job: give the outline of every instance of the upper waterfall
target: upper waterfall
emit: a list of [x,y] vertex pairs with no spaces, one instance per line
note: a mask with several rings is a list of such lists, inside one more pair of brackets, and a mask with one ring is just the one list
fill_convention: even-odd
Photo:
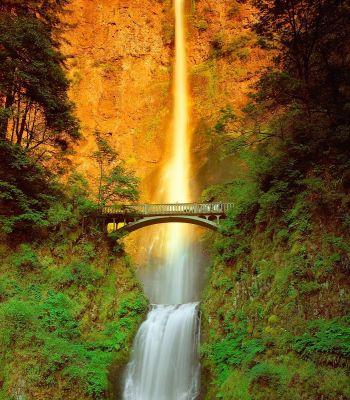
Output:
[[175,0],[174,4],[175,10],[175,55],[174,72],[173,95],[173,107],[172,138],[170,158],[167,164],[162,178],[162,182],[166,196],[165,201],[170,202],[184,202],[191,201],[189,190],[190,150],[189,121],[189,100],[186,45],[185,20],[184,9],[184,0]]

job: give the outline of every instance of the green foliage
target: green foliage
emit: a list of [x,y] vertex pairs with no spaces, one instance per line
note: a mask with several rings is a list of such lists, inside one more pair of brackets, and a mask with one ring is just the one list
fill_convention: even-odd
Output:
[[15,234],[19,231],[24,231],[30,235],[47,229],[52,230],[66,230],[73,229],[83,218],[93,215],[98,209],[98,205],[90,197],[90,189],[86,180],[83,176],[74,173],[68,177],[68,182],[64,185],[60,184],[53,173],[35,163],[26,150],[0,140],[0,203],[1,207],[0,216],[0,232],[7,234]]
[[41,264],[36,252],[32,249],[30,245],[26,244],[20,244],[19,251],[14,254],[11,258],[11,262],[19,271],[23,272],[27,272],[31,270],[37,270],[41,268]]
[[249,392],[249,388],[250,380],[248,376],[243,372],[239,370],[235,369],[231,369],[229,374],[226,380],[222,385],[216,397],[229,400],[253,400]]
[[[65,0],[48,0],[43,6],[42,1],[34,0],[29,2],[6,0],[0,3],[0,90],[2,97],[0,112],[0,232],[10,235],[24,229],[26,232],[41,231],[72,222],[73,206],[67,203],[63,193],[63,186],[58,184],[55,173],[62,172],[65,160],[64,156],[68,151],[70,143],[79,137],[79,123],[73,114],[74,108],[68,97],[69,82],[66,77],[63,64],[65,59],[59,49],[57,39],[59,30],[62,26],[60,18],[64,13],[64,8],[69,2]],[[42,166],[49,157],[50,161],[50,171]]]
[[249,337],[245,328],[241,327],[232,331],[219,341],[215,341],[209,346],[202,346],[202,354],[215,364],[214,365],[217,382],[220,386],[227,379],[231,366],[247,365],[260,353],[264,352],[265,348],[259,340],[249,338]]
[[26,335],[34,328],[37,322],[36,319],[37,317],[35,308],[22,300],[12,299],[1,304],[0,311],[1,333],[1,338],[2,346],[6,346],[18,343],[23,340]]
[[237,57],[240,59],[244,59],[248,57],[249,55],[249,49],[248,47],[251,42],[252,38],[248,35],[240,35],[242,36],[238,36],[229,42],[227,45],[226,53],[232,57],[233,56]]
[[65,205],[59,203],[55,203],[48,209],[47,214],[47,218],[49,225],[54,226],[56,226],[63,223],[63,222],[67,222],[72,216],[72,206],[71,204]]
[[[247,58],[247,46],[253,41],[266,50],[273,49],[272,65],[262,73],[246,106],[233,114],[222,109],[210,133],[216,134],[224,148],[223,156],[234,155],[242,162],[232,181],[206,190],[203,195],[208,200],[232,201],[236,206],[219,228],[222,235],[216,238],[212,248],[215,257],[203,302],[203,365],[215,378],[206,398],[271,400],[320,399],[349,398],[347,370],[349,365],[349,320],[345,315],[349,307],[348,273],[349,269],[349,192],[350,122],[348,108],[350,93],[348,89],[349,61],[344,55],[350,43],[349,10],[342,2],[307,1],[277,2],[260,0],[253,2],[258,10],[255,31],[257,38],[248,35],[233,39],[221,34],[212,41],[211,57]],[[243,320],[247,331],[238,330]]]
[[225,108],[220,110],[220,114],[221,114],[214,127],[215,132],[217,133],[221,133],[225,132],[227,128],[227,124],[236,120],[236,116],[231,106],[229,105]]
[[[342,92],[342,82],[349,68],[349,62],[342,62],[342,54],[349,41],[350,34],[347,22],[349,15],[348,8],[337,2],[320,2],[316,0],[312,0],[305,4],[302,0],[294,3],[275,3],[270,5],[268,0],[260,0],[256,3],[259,13],[259,20],[256,26],[257,33],[265,38],[273,40],[275,46],[279,48],[279,54],[277,62],[294,75],[295,79],[299,80],[301,87],[298,96],[293,94],[293,99],[300,98],[304,104],[308,104],[309,110],[320,107],[333,113],[336,109],[340,112],[344,112],[344,105],[348,100],[349,92]],[[330,70],[337,71],[337,75],[340,79],[336,83],[328,73]],[[282,90],[269,97],[276,100],[279,96],[285,98]],[[291,22],[298,15],[298,22],[295,27]]]
[[29,2],[25,1],[9,0],[4,0],[1,2],[0,9],[3,12],[7,12],[17,16],[22,16],[36,18],[45,24],[46,29],[51,30],[55,29],[56,30],[62,27],[62,23],[59,17],[65,12],[65,8],[68,4],[70,0],[50,0],[45,3],[45,7],[42,6],[41,0],[32,0]]
[[272,364],[266,363],[259,363],[252,368],[249,373],[251,382],[254,383],[260,383],[264,385],[268,384],[272,386],[280,383],[281,376],[281,372],[279,368]]
[[2,205],[0,217],[0,228],[6,233],[10,233],[14,230],[19,229],[29,229],[42,228],[48,225],[46,218],[46,211],[57,201],[62,197],[59,186],[52,174],[35,164],[25,151],[18,147],[5,142],[0,141],[0,201]]
[[99,182],[97,190],[97,202],[100,208],[113,203],[127,200],[136,201],[139,195],[137,187],[138,188],[139,179],[133,175],[135,174],[127,170],[119,159],[117,154],[111,145],[106,135],[105,135],[96,130],[95,135],[97,146],[97,151],[93,154],[93,158],[97,163],[99,171]]
[[239,3],[239,2],[234,0],[233,2],[232,0],[230,7],[228,11],[227,16],[231,18],[235,16],[240,13],[239,12],[241,7]]
[[[35,248],[40,248],[40,252],[27,245],[21,245],[18,252],[1,261],[0,310],[0,354],[10,368],[16,365],[17,374],[25,374],[27,386],[39,393],[63,393],[67,390],[74,391],[79,398],[104,399],[109,389],[108,373],[112,363],[125,363],[133,337],[147,309],[147,303],[132,272],[132,267],[127,260],[116,259],[108,252],[108,243],[99,242],[99,247],[90,240],[75,239],[75,243],[65,237],[65,245],[60,252],[60,258],[54,253],[48,253],[48,242],[37,243]],[[1,370],[0,377],[5,398],[10,393],[12,384],[11,375]],[[105,276],[99,271],[100,262],[110,272]],[[52,234],[53,245],[57,239],[62,240],[61,234],[57,232]],[[36,268],[36,263],[40,264],[40,274],[36,274]],[[25,274],[17,274],[18,267],[21,271],[25,268]],[[55,385],[60,379],[60,389]],[[116,269],[117,273],[112,273],[111,268]]]
[[[3,140],[7,135],[9,140],[35,153],[47,153],[47,146],[57,147],[66,150],[70,139],[76,139],[78,135],[78,123],[73,114],[73,105],[68,99],[67,93],[69,85],[62,66],[63,56],[58,50],[54,48],[50,32],[39,19],[34,16],[14,15],[10,13],[2,13],[0,20],[0,62],[2,66],[0,77],[0,89],[5,97],[4,107],[0,115],[0,136]],[[15,133],[9,136],[9,124],[10,120]]]
[[137,200],[139,194],[137,189],[139,181],[139,179],[135,177],[133,173],[127,171],[125,167],[121,165],[118,165],[111,169],[108,175],[104,177],[103,184],[101,188],[103,195],[103,200],[104,204],[116,201],[130,200],[133,201]]
[[[236,59],[244,60],[248,57],[250,53],[249,46],[252,41],[252,35],[243,35],[237,36],[230,40],[224,33],[218,35],[211,41],[210,58],[220,58],[225,57],[232,61]],[[239,12],[239,4],[238,7],[234,7],[231,9],[233,13]]]
[[[350,357],[350,330],[349,321],[345,324],[340,320],[316,320],[314,321],[309,321],[307,325],[307,331],[302,336],[298,336],[293,339],[293,349],[305,357],[323,355],[319,359],[326,362],[328,358],[331,363],[335,358],[330,356],[337,356],[345,359]],[[326,358],[328,354],[330,357]]]
[[59,272],[57,277],[57,281],[59,285],[67,286],[74,284],[80,287],[87,287],[90,285],[94,285],[102,276],[101,272],[100,272],[95,269],[89,264],[81,260],[73,260],[68,266],[64,268]]
[[50,291],[46,300],[42,305],[41,309],[40,318],[43,328],[48,331],[53,332],[59,337],[67,339],[72,339],[78,337],[80,333],[77,322],[73,316],[72,311],[72,303],[67,296],[61,293]]
[[175,30],[173,22],[169,20],[163,20],[161,28],[162,28],[162,40],[165,45],[171,45],[174,43],[175,37]]
[[213,38],[213,39],[211,42],[211,54],[210,54],[212,58],[218,58],[223,56],[224,52],[225,39],[224,35],[220,34]]
[[96,249],[94,243],[90,242],[84,242],[82,246],[84,258],[85,258],[88,260],[92,259],[97,256]]
[[135,316],[141,313],[145,312],[145,311],[147,307],[147,303],[145,300],[144,296],[140,296],[140,295],[136,293],[132,293],[124,297],[120,303],[117,315],[120,317],[131,316]]
[[82,175],[75,172],[69,175],[67,184],[64,189],[67,196],[69,200],[69,204],[73,205],[73,210],[80,216],[89,216],[94,214],[98,209],[98,204],[90,198],[90,190],[89,185],[86,178]]

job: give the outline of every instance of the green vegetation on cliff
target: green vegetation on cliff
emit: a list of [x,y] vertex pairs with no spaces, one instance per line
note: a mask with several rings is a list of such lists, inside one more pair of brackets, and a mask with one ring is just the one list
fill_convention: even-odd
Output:
[[83,234],[78,228],[70,231],[62,230],[50,234],[49,238],[23,243],[17,246],[10,243],[1,245],[0,283],[0,356],[1,362],[0,383],[0,398],[8,400],[17,398],[34,399],[92,399],[105,398],[109,389],[108,376],[111,364],[122,365],[127,361],[133,337],[147,309],[147,302],[128,259],[124,256],[113,254],[108,240]]
[[99,167],[99,187],[90,187],[83,175],[66,173],[71,164],[66,156],[72,153],[70,144],[79,138],[79,124],[73,113],[74,109],[68,98],[69,83],[65,75],[64,58],[58,49],[59,45],[57,38],[62,27],[59,17],[68,1],[17,1],[7,0],[0,3],[0,285],[0,400],[21,399],[100,399],[108,397],[112,387],[108,379],[111,368],[120,368],[127,361],[133,337],[147,309],[147,302],[130,262],[119,245],[96,222],[94,216],[97,210],[109,201],[135,199],[138,194],[137,188],[138,180],[126,170],[103,134],[97,134],[97,150],[90,159]]
[[235,209],[221,227],[222,236],[216,238],[213,248],[214,259],[202,306],[203,336],[202,355],[205,372],[213,379],[207,387],[207,399],[219,398],[227,400],[284,399],[350,399],[349,363],[350,349],[349,279],[350,251],[350,186],[349,173],[350,126],[349,111],[350,97],[349,80],[350,66],[347,51],[350,41],[348,2],[329,1],[291,2],[264,1],[256,1],[261,17],[255,28],[263,43],[268,42],[276,54],[274,65],[263,74],[248,105],[227,117],[227,110],[222,110],[222,117],[213,129],[225,146],[226,153],[239,155],[242,166],[234,181],[207,189],[204,194],[205,199],[229,200],[235,202]]
[[[90,399],[106,398],[109,389],[108,374],[112,364],[121,366],[127,360],[133,337],[147,309],[147,302],[129,261],[113,237],[107,237],[105,227],[101,228],[93,217],[99,205],[87,182],[81,175],[74,173],[68,177],[65,184],[59,182],[59,177],[33,160],[27,151],[6,141],[0,141],[1,158],[0,165],[0,360],[0,399],[22,399]],[[132,188],[132,197],[137,193],[132,175],[125,175],[126,183],[123,179],[123,171],[118,169],[118,187],[112,186],[112,192],[120,190],[125,199],[129,195],[124,191],[125,185]],[[107,171],[102,178],[109,177],[116,183],[116,173],[112,176]]]

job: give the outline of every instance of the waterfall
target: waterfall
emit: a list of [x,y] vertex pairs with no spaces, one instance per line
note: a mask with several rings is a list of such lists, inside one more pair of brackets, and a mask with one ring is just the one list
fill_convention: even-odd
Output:
[[[145,289],[153,304],[145,322],[141,326],[135,339],[132,357],[126,369],[123,400],[195,400],[199,393],[199,361],[197,353],[199,338],[198,303],[198,264],[192,243],[193,229],[184,224],[171,223],[160,229],[158,236],[152,243],[152,252],[157,248],[158,267],[152,276],[145,283]],[[185,0],[174,0],[175,16],[175,54],[173,96],[173,117],[169,159],[163,171],[159,185],[162,196],[158,201],[169,202],[190,202],[189,177],[190,159],[189,107],[186,59],[186,47],[184,5]]]
[[192,303],[178,305],[153,305],[146,321],[141,325],[134,344],[134,357],[128,368],[124,394],[125,399],[152,400],[191,400],[196,398],[198,394],[199,368],[196,362],[196,338],[198,334],[197,327],[197,303]]

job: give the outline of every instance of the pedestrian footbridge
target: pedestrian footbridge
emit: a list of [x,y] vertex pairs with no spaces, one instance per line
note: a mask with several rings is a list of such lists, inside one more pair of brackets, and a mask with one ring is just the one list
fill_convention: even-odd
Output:
[[113,224],[113,230],[118,230],[128,232],[132,232],[145,227],[158,224],[175,222],[180,223],[188,223],[204,227],[213,230],[217,230],[221,220],[225,219],[230,211],[234,208],[234,203],[174,203],[170,204],[145,204],[117,205],[107,206],[102,209],[100,216],[103,218],[104,224]]

